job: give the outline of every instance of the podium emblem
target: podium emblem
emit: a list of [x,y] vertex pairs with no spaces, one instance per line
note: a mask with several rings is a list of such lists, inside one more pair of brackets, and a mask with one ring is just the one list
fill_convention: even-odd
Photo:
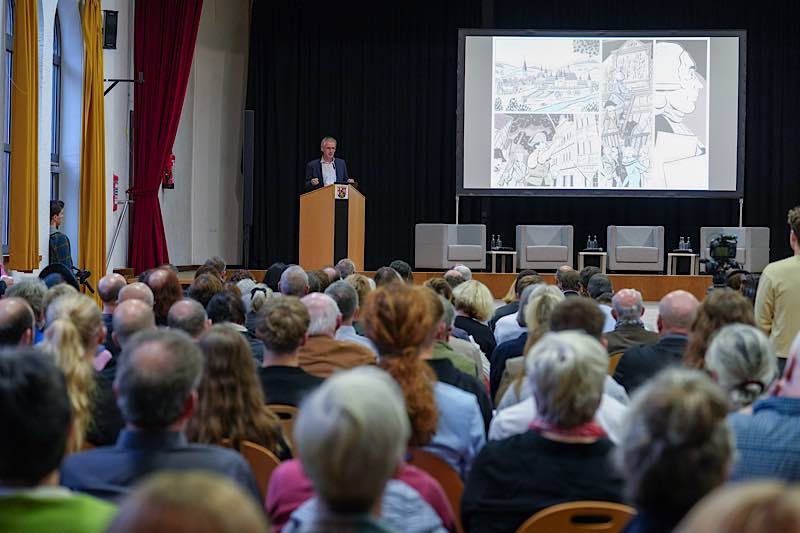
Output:
[[347,200],[349,197],[349,189],[348,185],[335,185],[335,198],[338,200]]

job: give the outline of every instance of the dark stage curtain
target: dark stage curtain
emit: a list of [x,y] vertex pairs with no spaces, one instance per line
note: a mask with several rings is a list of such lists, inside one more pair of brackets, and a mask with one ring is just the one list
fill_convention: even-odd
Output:
[[[254,233],[251,254],[257,264],[297,259],[298,196],[301,191],[304,162],[319,155],[319,139],[327,133],[340,139],[337,154],[347,159],[349,172],[359,179],[367,199],[366,268],[373,269],[397,257],[413,261],[414,223],[454,221],[457,27],[480,27],[482,14],[496,28],[645,30],[698,29],[747,29],[747,108],[744,225],[771,227],[772,260],[789,255],[786,210],[800,202],[798,108],[800,104],[800,33],[796,29],[800,6],[788,0],[763,3],[734,0],[722,4],[705,0],[677,0],[666,4],[630,0],[553,2],[521,0],[477,0],[470,2],[408,2],[390,5],[340,2],[332,14],[323,2],[299,2],[291,7],[255,2],[252,26],[247,107],[256,110],[256,151],[254,197]],[[738,225],[738,200],[466,197],[460,201],[460,222],[487,223],[487,233],[501,233],[505,244],[512,245],[516,223],[568,223],[575,226],[576,249],[583,247],[587,233],[596,234],[604,247],[606,225],[665,225],[667,249],[676,247],[679,236],[689,236],[697,244],[700,226]]]
[[131,213],[129,249],[129,263],[136,273],[170,262],[158,197],[162,175],[176,135],[191,67],[203,0],[137,0],[135,8],[134,35],[134,72],[143,72],[144,84],[134,84],[134,182],[129,192],[133,203]]

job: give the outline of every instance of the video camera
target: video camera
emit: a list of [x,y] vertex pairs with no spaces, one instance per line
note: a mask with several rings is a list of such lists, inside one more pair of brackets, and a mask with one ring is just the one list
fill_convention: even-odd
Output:
[[736,235],[720,235],[709,242],[709,259],[700,260],[706,265],[706,274],[712,275],[713,283],[713,288],[724,287],[727,285],[727,277],[736,272],[745,272],[740,264],[735,259],[737,251],[738,239]]

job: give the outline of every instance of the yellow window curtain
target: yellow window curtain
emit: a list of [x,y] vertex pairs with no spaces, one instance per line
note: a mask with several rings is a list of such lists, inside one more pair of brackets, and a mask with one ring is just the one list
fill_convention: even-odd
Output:
[[103,59],[101,13],[100,0],[84,0],[82,8],[82,21],[84,41],[84,67],[80,191],[79,267],[93,272],[92,280],[96,283],[105,273],[106,229],[105,156],[103,73]]
[[15,7],[11,96],[11,152],[9,196],[9,267],[18,270],[32,270],[39,267],[38,204],[38,59],[37,1],[17,1]]

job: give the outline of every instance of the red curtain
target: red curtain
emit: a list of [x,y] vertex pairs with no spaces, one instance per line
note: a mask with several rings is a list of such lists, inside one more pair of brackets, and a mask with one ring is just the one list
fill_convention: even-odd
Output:
[[129,261],[136,273],[167,263],[169,258],[158,196],[162,174],[175,139],[191,67],[203,0],[136,0],[135,6],[134,39],[134,73],[142,72],[144,83],[135,85],[134,98],[134,173],[130,195],[132,201],[129,246]]

